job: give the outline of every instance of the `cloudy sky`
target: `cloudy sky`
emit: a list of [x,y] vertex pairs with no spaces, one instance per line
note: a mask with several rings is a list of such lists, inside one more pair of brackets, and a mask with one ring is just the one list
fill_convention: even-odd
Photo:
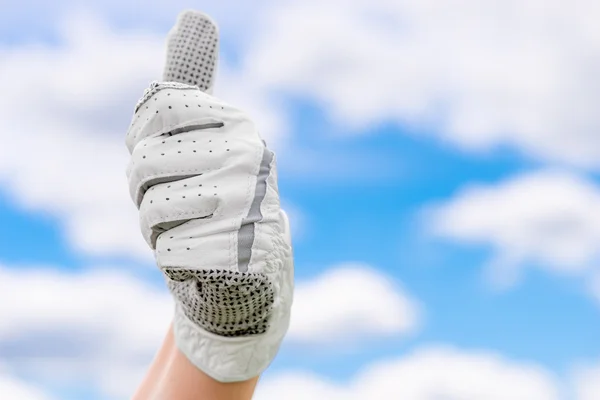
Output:
[[191,7],[209,13],[220,24],[222,47],[216,95],[249,111],[279,158],[281,195],[293,223],[297,287],[291,327],[281,352],[259,384],[256,400],[329,400],[597,400],[600,396],[600,93],[600,3],[595,0],[450,0],[350,0],[165,1],[2,0],[0,16],[0,287],[0,394],[8,400],[126,400],[137,386],[170,321],[172,303],[138,228],[137,214],[127,192],[125,134],[137,99],[149,82],[162,76],[165,37],[180,11]]

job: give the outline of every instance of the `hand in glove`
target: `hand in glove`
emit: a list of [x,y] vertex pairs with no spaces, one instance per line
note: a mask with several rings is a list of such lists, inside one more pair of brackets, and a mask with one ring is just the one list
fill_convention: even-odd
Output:
[[164,274],[175,301],[174,333],[177,346],[194,365],[213,378],[221,382],[241,381],[259,375],[272,361],[288,328],[293,288],[293,265],[289,223],[280,206],[275,155],[265,144],[251,119],[242,111],[208,94],[212,90],[217,57],[217,29],[209,18],[195,11],[182,14],[170,35],[164,81],[153,83],[138,103],[126,139],[131,158],[127,173],[131,197],[139,210],[141,231],[149,246],[153,249],[158,266]]

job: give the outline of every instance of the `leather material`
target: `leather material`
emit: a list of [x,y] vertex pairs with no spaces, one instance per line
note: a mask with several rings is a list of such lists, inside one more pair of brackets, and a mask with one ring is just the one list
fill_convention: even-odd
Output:
[[[148,244],[154,251],[158,266],[165,274],[177,302],[174,330],[177,345],[193,364],[215,379],[228,382],[248,379],[261,373],[273,359],[288,328],[293,288],[293,263],[288,221],[280,207],[275,156],[265,145],[251,119],[242,111],[201,91],[198,87],[182,84],[154,83],[139,103],[126,138],[126,143],[131,155],[127,173],[131,198],[139,209],[141,231]],[[235,290],[246,311],[235,305],[203,307],[198,302],[207,291],[223,295],[224,281],[213,278],[218,271],[227,272],[247,284],[227,288],[229,297]],[[257,302],[245,291],[250,281],[264,283],[265,292],[273,301]],[[225,336],[220,326],[225,314],[232,336]],[[250,315],[262,324],[249,330]],[[249,227],[242,238],[240,233],[245,224]],[[250,255],[244,264],[242,253]],[[210,321],[210,312],[214,313],[215,319]],[[239,333],[235,329],[236,323],[240,325]],[[261,332],[248,335],[243,332]]]
[[141,232],[151,249],[173,295],[176,305],[173,327],[176,345],[194,365],[216,380],[227,382],[247,380],[262,373],[273,360],[288,329],[293,295],[293,259],[289,221],[280,206],[277,179],[276,157],[266,146],[252,120],[242,111],[212,96],[218,59],[218,28],[207,15],[195,11],[184,11],[167,39],[167,57],[162,82],[153,82],[136,105],[126,141],[131,158],[127,171],[131,198],[139,210]]

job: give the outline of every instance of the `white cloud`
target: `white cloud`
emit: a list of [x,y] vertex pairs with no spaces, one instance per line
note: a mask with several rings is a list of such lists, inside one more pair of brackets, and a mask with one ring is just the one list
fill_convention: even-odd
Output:
[[577,400],[596,400],[600,398],[600,364],[594,366],[580,367],[576,369],[573,375],[573,379]]
[[68,237],[76,248],[94,254],[116,253],[150,259],[151,253],[139,233],[136,210],[128,195],[125,173],[128,158],[123,138],[138,94],[160,70],[162,37],[133,33],[118,35],[88,16],[78,15],[63,26],[64,45],[45,47],[32,45],[0,49],[0,85],[4,89],[0,101],[0,139],[4,144],[0,149],[0,182],[9,196],[28,209],[52,213],[64,219]]
[[491,246],[495,253],[492,263],[496,277],[510,283],[518,276],[518,268],[528,261],[558,273],[575,275],[586,273],[597,267],[600,256],[598,245],[600,238],[600,190],[597,186],[581,177],[565,172],[547,170],[519,176],[494,185],[471,187],[463,190],[452,199],[429,210],[428,221],[435,234],[467,244],[482,244]]
[[363,368],[350,382],[344,385],[332,383],[316,375],[302,372],[292,372],[271,375],[259,384],[256,396],[257,400],[280,399],[282,393],[286,393],[286,399],[297,400],[325,399],[332,400],[370,400],[399,399],[422,400],[445,399],[476,400],[555,400],[560,398],[557,382],[554,376],[539,366],[510,360],[492,353],[482,352],[466,352],[450,348],[433,346],[419,349],[404,357],[376,362]]
[[16,270],[0,268],[0,293],[8,306],[0,307],[0,353],[5,361],[24,374],[38,376],[42,381],[84,384],[91,385],[112,397],[127,397],[136,387],[168,328],[172,312],[172,300],[164,288],[156,288],[122,272],[101,270],[82,273],[69,273],[43,269]]
[[34,384],[30,382],[25,382],[10,375],[5,369],[0,367],[0,392],[3,398],[13,400],[50,400],[51,398],[48,394],[41,390]]
[[457,0],[440,4],[432,1],[380,0],[329,1],[310,0],[301,2],[277,2],[261,13],[256,38],[248,43],[242,64],[247,78],[269,91],[285,91],[306,96],[322,105],[338,124],[357,129],[389,120],[435,132],[442,138],[469,149],[487,149],[507,143],[533,156],[588,167],[600,167],[600,139],[596,133],[600,128],[600,119],[594,105],[600,102],[600,89],[596,75],[600,62],[599,4],[593,0],[579,0],[567,7],[540,1],[495,1]]
[[74,273],[60,272],[49,269],[0,269],[0,291],[12,306],[0,308],[0,319],[4,322],[0,327],[0,340],[18,339],[23,337],[24,332],[60,332],[64,330],[77,334],[87,335],[93,332],[103,337],[104,344],[143,348],[152,347],[156,342],[156,338],[162,336],[169,321],[172,306],[169,295],[162,286],[154,287],[127,274],[113,270],[101,269],[83,273],[79,272]]
[[251,16],[273,0],[257,0],[242,3],[235,0],[222,0],[218,2],[207,0],[175,0],[168,2],[157,0],[149,0],[144,3],[144,7],[140,7],[138,3],[115,0],[109,0],[91,3],[86,0],[59,0],[51,4],[42,0],[25,0],[18,2],[4,3],[3,12],[0,16],[0,38],[7,31],[9,40],[15,37],[30,39],[46,34],[53,31],[55,22],[75,10],[83,10],[113,20],[119,21],[121,25],[133,26],[137,28],[146,28],[150,26],[160,26],[166,29],[174,21],[181,10],[190,9],[196,9],[207,13],[217,20],[229,32],[243,33],[247,35],[249,28],[255,20]]
[[317,278],[296,284],[290,329],[286,339],[308,343],[341,343],[371,336],[375,337],[411,334],[419,326],[420,308],[408,294],[389,278],[369,266],[358,264],[342,264],[327,270]]

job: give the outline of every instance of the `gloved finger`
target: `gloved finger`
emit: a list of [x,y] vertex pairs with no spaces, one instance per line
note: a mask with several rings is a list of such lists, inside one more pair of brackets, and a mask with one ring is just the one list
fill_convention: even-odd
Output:
[[163,77],[164,81],[178,82],[196,86],[206,93],[212,94],[218,60],[218,28],[211,18],[201,12],[189,10],[180,14],[176,24],[169,34],[167,41],[167,59],[164,70]]
[[205,127],[217,127],[224,124],[225,115],[238,114],[235,109],[214,97],[201,92],[197,87],[175,83],[162,83],[154,82],[138,103],[126,137],[126,144],[130,153],[133,153],[134,148],[145,139],[167,134],[171,135]]

